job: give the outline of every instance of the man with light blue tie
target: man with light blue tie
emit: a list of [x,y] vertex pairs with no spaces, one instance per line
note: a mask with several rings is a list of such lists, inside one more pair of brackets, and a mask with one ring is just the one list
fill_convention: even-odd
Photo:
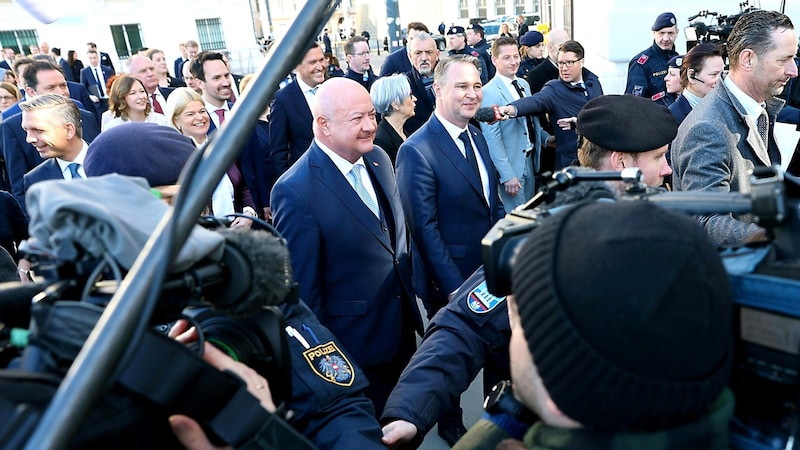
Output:
[[109,78],[113,75],[113,71],[109,68],[100,64],[100,59],[97,50],[87,50],[88,66],[81,71],[80,76],[80,83],[90,92],[90,98],[94,104],[99,116],[108,110],[108,95],[106,83]]
[[314,138],[308,149],[277,181],[272,191],[271,203],[275,227],[286,239],[299,294],[323,324],[337,336],[371,383],[364,393],[375,404],[375,413],[379,416],[391,391],[416,348],[415,331],[422,333],[422,324],[412,283],[410,240],[390,158],[372,142],[377,129],[375,108],[365,88],[353,80],[341,77],[330,79],[321,85],[312,104]]
[[81,117],[78,107],[70,99],[58,94],[43,94],[21,103],[22,115],[22,126],[26,133],[26,142],[34,147],[38,154],[46,160],[23,176],[24,191],[37,182],[54,179],[70,179],[85,178],[83,163],[89,145],[82,139]]
[[[541,150],[542,130],[537,116],[526,116],[490,124],[481,123],[481,127],[489,148],[491,158],[499,174],[500,187],[499,192],[506,210],[511,210],[523,204],[535,194],[535,170],[538,166],[539,157]],[[509,37],[500,37],[493,43],[491,60],[496,69],[496,74],[483,89],[483,106],[504,105],[532,94],[528,82],[515,76],[521,62],[516,39]]]

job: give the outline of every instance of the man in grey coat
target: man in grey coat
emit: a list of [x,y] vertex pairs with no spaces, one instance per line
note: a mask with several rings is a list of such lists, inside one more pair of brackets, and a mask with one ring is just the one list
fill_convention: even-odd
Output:
[[[759,10],[743,15],[735,25],[727,42],[730,65],[730,74],[693,111],[683,122],[672,145],[673,179],[676,190],[694,190],[728,192],[750,192],[750,178],[748,172],[755,167],[767,167],[781,162],[781,157],[772,132],[776,117],[785,102],[774,97],[782,91],[789,79],[797,76],[798,71],[793,58],[797,49],[797,38],[791,19],[777,12]],[[718,215],[701,216],[700,221],[712,239],[719,245],[734,245],[766,239],[765,231],[752,222],[751,216]]]

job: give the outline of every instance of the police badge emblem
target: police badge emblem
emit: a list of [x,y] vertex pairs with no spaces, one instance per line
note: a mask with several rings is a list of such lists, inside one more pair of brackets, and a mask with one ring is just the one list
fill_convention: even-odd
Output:
[[478,314],[485,314],[493,310],[504,301],[506,297],[497,297],[491,294],[488,290],[486,281],[483,281],[468,294],[466,298],[467,305],[470,310]]
[[355,376],[352,366],[347,358],[334,341],[330,342],[311,348],[303,352],[304,357],[315,374],[324,380],[333,384],[341,386],[348,387],[353,384]]

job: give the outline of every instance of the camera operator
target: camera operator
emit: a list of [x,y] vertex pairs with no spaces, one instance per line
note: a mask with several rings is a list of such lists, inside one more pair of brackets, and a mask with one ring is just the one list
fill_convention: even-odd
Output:
[[[416,447],[432,427],[442,410],[449,407],[449,398],[459,398],[484,366],[491,366],[502,377],[508,378],[508,345],[510,333],[504,298],[493,297],[487,290],[482,266],[459,289],[452,300],[434,316],[429,325],[423,340],[390,396],[382,418],[385,444],[392,446],[408,443],[408,447]],[[635,166],[634,161],[639,161],[648,185],[659,186],[664,172],[668,170],[663,161],[667,144],[674,138],[677,126],[667,109],[647,99],[630,96],[608,95],[590,101],[578,116],[578,130],[589,155],[586,165],[597,170],[618,170]],[[583,184],[558,195],[550,207],[596,198],[600,190],[609,197],[622,194],[622,185],[612,191],[606,182]],[[502,414],[493,414],[490,419],[507,423],[515,420]],[[481,298],[482,306],[471,302],[470,298]]]
[[[693,219],[643,202],[585,203],[545,220],[523,243],[513,264],[511,279],[514,295],[508,297],[511,330],[510,357],[514,398],[542,419],[528,428],[523,439],[526,448],[549,449],[729,449],[728,424],[733,412],[734,397],[726,387],[732,364],[732,295],[727,275],[716,249]],[[494,423],[481,419],[454,448],[493,448],[510,435]]]
[[[291,362],[292,392],[287,396],[286,407],[294,413],[289,423],[321,449],[382,448],[380,427],[376,419],[373,405],[364,395],[364,389],[368,384],[365,375],[336,337],[322,325],[302,300],[290,300],[280,305],[286,324]],[[175,184],[186,160],[195,149],[190,141],[171,128],[145,123],[131,123],[103,132],[90,146],[85,165],[87,176],[92,177],[112,173],[145,177],[151,186],[159,186],[161,192],[177,192]],[[338,361],[335,377],[329,376],[322,370],[317,370],[322,358]]]

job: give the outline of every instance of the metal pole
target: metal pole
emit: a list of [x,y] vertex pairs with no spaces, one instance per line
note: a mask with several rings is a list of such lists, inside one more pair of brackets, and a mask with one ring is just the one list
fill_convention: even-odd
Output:
[[[145,328],[146,322],[139,319],[149,316],[155,306],[165,273],[163,261],[172,261],[186,240],[199,215],[220,179],[236,158],[241,147],[254,129],[257,119],[265,110],[279,83],[304,55],[304,50],[314,39],[339,4],[339,0],[308,1],[299,12],[286,34],[270,50],[250,89],[236,103],[232,113],[235,120],[228,120],[215,134],[208,153],[196,167],[193,186],[184,185],[181,191],[185,208],[167,214],[125,278],[70,368],[38,426],[25,446],[26,450],[60,449],[68,446],[73,436],[130,346],[138,345],[130,339]],[[174,236],[166,232],[171,226],[175,230]]]

